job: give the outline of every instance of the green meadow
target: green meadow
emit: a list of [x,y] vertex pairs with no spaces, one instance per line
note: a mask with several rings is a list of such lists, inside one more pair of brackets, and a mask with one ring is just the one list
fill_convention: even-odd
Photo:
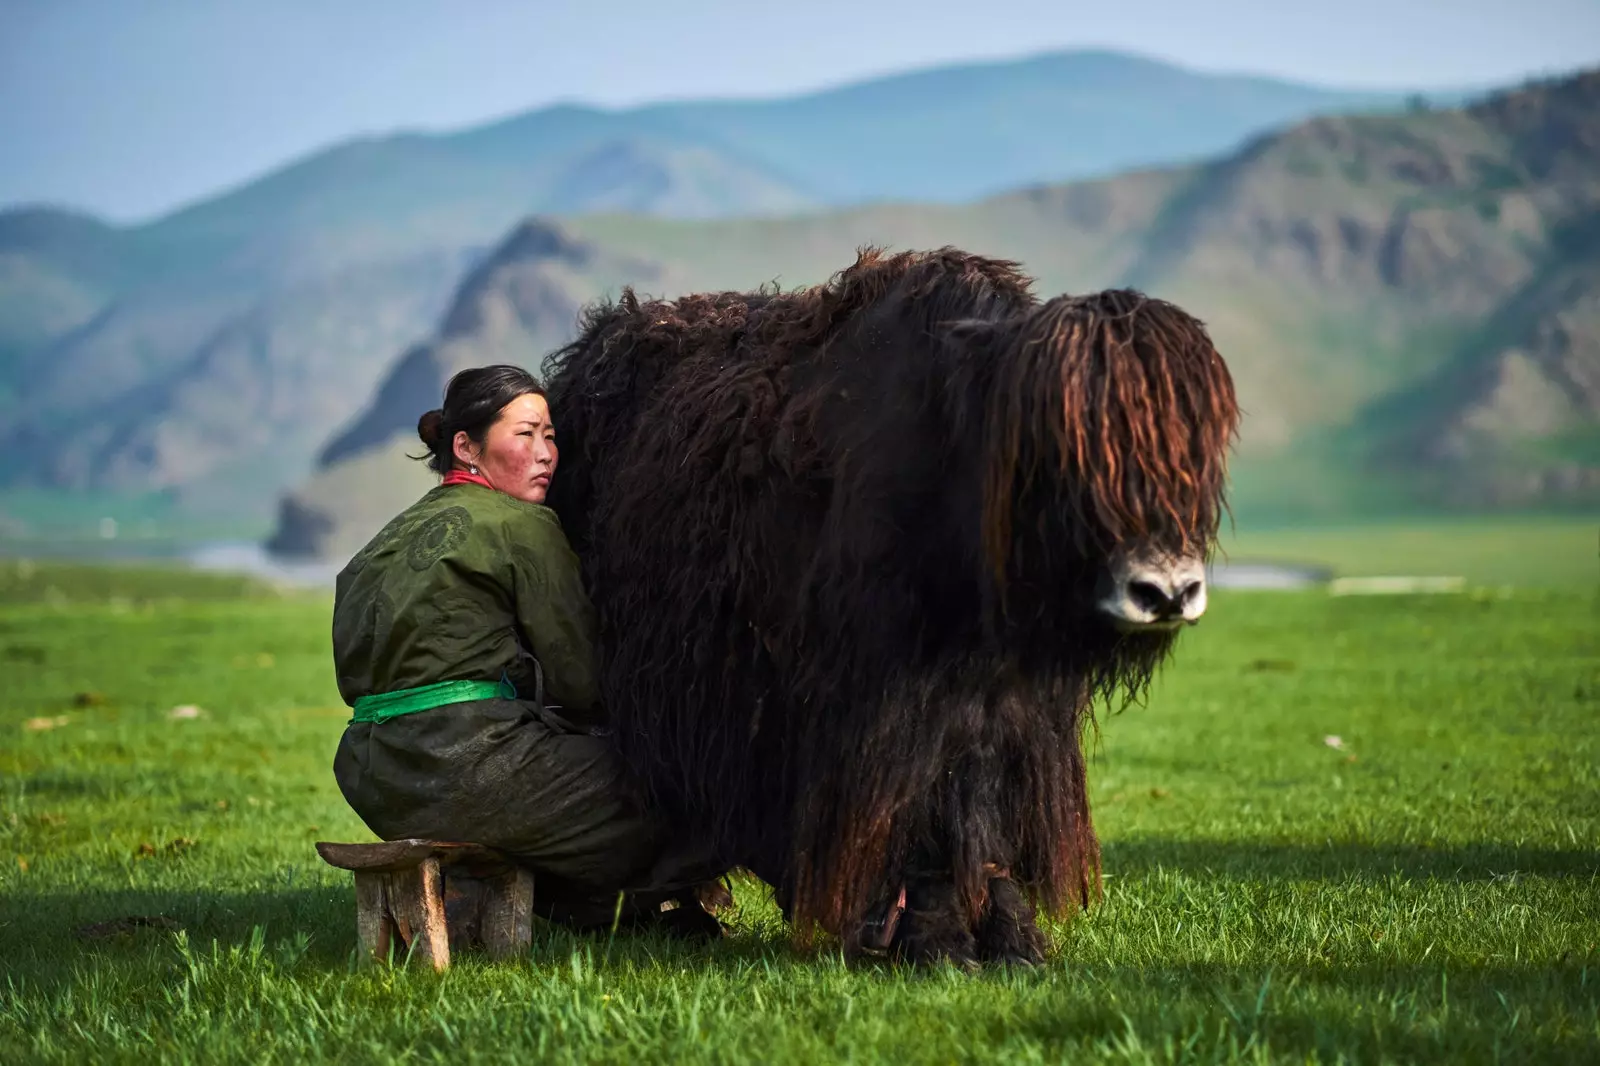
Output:
[[1421,517],[1406,521],[1272,530],[1255,528],[1224,534],[1220,545],[1229,559],[1320,565],[1342,576],[1456,576],[1480,585],[1543,587],[1593,592],[1600,588],[1600,518],[1592,516],[1554,515],[1486,518]]
[[[975,974],[848,964],[827,948],[797,953],[760,885],[738,881],[729,937],[703,948],[649,936],[580,937],[540,925],[530,956],[501,964],[466,955],[442,976],[414,967],[357,968],[350,878],[320,863],[312,841],[372,839],[339,797],[329,766],[344,720],[328,661],[328,597],[178,571],[76,568],[0,560],[0,1062],[1006,1062],[1600,1062],[1600,598],[1594,526],[1531,523],[1532,537],[1481,531],[1475,546],[1400,531],[1388,543],[1287,534],[1234,547],[1233,554],[1338,562],[1342,573],[1464,574],[1467,591],[1436,595],[1365,596],[1220,590],[1143,703],[1099,714],[1091,773],[1106,876],[1102,902],[1050,927],[1057,949],[1047,966]],[[1520,562],[1484,545],[1494,539],[1524,551]]]

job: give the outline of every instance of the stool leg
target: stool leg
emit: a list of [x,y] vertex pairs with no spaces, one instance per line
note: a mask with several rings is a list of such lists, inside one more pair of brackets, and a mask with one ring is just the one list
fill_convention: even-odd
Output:
[[517,867],[489,883],[489,893],[484,905],[482,920],[482,940],[488,955],[501,960],[526,951],[531,947],[533,894],[534,880],[531,872]]
[[389,908],[411,953],[431,965],[438,972],[450,967],[450,951],[442,894],[442,886],[438,859],[429,857],[413,869],[388,874],[387,891]]
[[357,911],[358,959],[360,966],[388,959],[395,927],[393,920],[389,913],[385,897],[386,876],[382,874],[358,872],[354,875]]
[[484,908],[492,890],[492,881],[464,873],[457,869],[443,871],[443,895],[445,915],[452,955],[482,943],[481,928]]

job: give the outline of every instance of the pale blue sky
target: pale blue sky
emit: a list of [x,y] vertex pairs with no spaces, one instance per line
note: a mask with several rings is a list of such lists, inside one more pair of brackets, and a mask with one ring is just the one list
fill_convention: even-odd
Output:
[[616,106],[665,98],[788,94],[915,66],[1077,47],[1107,47],[1134,51],[1202,70],[1268,74],[1329,85],[1418,88],[1485,85],[1600,63],[1600,0],[1019,0],[582,0],[570,3],[456,0],[0,0],[0,204],[37,200],[85,207],[119,220],[140,219],[242,181],[320,146],[360,133],[462,126],[564,99]]

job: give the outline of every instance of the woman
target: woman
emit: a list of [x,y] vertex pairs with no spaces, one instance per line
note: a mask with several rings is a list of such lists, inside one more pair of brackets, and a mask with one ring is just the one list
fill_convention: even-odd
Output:
[[715,935],[721,929],[686,889],[719,874],[672,845],[668,826],[637,803],[620,760],[604,736],[593,649],[595,620],[573,553],[554,512],[542,505],[558,464],[553,425],[542,388],[526,370],[503,365],[461,371],[448,384],[443,408],[423,414],[418,426],[428,463],[444,480],[391,522],[349,562],[337,579],[332,635],[339,690],[355,712],[335,755],[334,774],[347,801],[374,832],[385,840],[412,837],[474,841],[500,848],[533,868],[539,911],[579,925],[611,924],[620,891],[631,892],[625,915],[658,919],[667,897],[685,905],[662,920],[678,931]]

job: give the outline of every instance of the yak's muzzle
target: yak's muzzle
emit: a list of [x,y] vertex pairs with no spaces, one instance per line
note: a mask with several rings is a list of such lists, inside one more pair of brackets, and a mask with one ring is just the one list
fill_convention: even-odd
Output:
[[1102,581],[1096,606],[1118,629],[1128,632],[1171,630],[1183,625],[1196,623],[1206,610],[1207,596],[1204,562],[1199,556],[1174,556],[1157,552],[1137,551],[1117,554]]

